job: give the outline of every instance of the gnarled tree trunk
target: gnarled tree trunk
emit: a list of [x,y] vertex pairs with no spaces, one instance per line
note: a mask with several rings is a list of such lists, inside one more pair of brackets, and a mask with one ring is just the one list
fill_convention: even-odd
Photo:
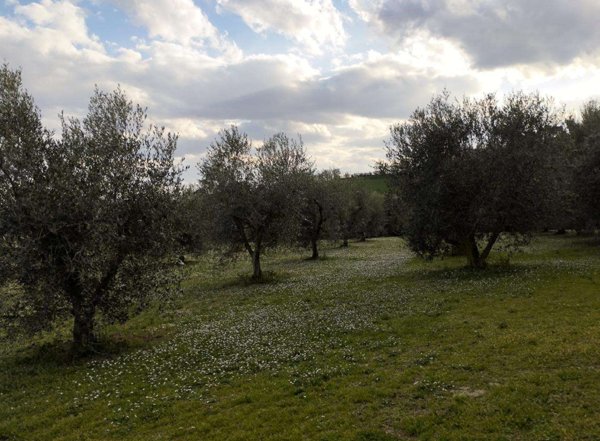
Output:
[[94,332],[94,325],[95,307],[91,304],[87,304],[85,305],[79,305],[73,309],[74,320],[73,333],[73,352],[76,354],[84,354],[90,351],[96,342],[96,338]]
[[471,236],[467,239],[466,239],[463,245],[464,252],[467,259],[468,266],[472,268],[484,268],[486,265],[485,259],[482,259],[478,248],[476,240],[474,236]]
[[254,249],[252,247],[250,243],[246,234],[242,220],[238,218],[234,218],[238,231],[243,242],[245,248],[249,254],[252,261],[253,269],[253,273],[252,280],[260,280],[262,277],[262,273],[260,263],[260,259],[262,240],[262,230],[258,228]]
[[262,272],[260,262],[260,247],[258,243],[257,243],[255,247],[255,249],[252,255],[253,269],[253,274],[252,279],[255,280],[260,280],[262,277]]
[[500,234],[501,233],[494,232],[489,237],[485,248],[480,252],[478,247],[476,238],[473,234],[463,242],[462,248],[467,258],[468,266],[472,268],[485,268],[487,265],[487,259]]
[[72,347],[73,353],[77,355],[82,355],[90,351],[96,341],[94,330],[95,305],[91,298],[86,298],[83,287],[77,274],[71,274],[65,282],[65,288],[71,303],[74,320],[72,334],[73,338]]
[[311,237],[311,241],[312,253],[311,260],[316,260],[319,258],[318,243],[321,234],[322,226],[324,221],[323,214],[323,207],[317,200],[313,200],[317,206],[318,210],[318,218],[316,223],[313,229]]
[[313,237],[311,240],[311,245],[312,251],[311,260],[316,260],[319,258],[318,241],[317,239]]

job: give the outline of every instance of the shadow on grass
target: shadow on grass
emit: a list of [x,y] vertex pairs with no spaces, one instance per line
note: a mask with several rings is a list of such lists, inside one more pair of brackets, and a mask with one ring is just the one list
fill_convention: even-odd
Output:
[[40,368],[44,370],[51,368],[61,368],[80,365],[95,359],[109,358],[130,350],[129,346],[123,343],[113,342],[108,343],[104,341],[99,342],[94,348],[84,354],[78,354],[72,351],[72,346],[70,341],[57,339],[53,341],[40,344],[32,344],[18,351],[12,358],[6,360],[7,364],[11,365],[18,369],[22,372],[29,371],[33,374]]
[[580,236],[577,238],[581,239],[578,242],[587,247],[600,248],[600,235],[590,235],[586,236]]
[[521,274],[525,275],[536,269],[541,268],[541,265],[533,263],[522,263],[520,262],[507,264],[506,262],[490,263],[484,268],[473,268],[453,262],[444,266],[440,266],[441,261],[429,262],[421,261],[420,263],[411,265],[403,272],[399,274],[405,276],[411,280],[444,281],[452,280],[457,282],[464,281],[475,281],[497,279]]
[[316,263],[324,261],[340,260],[339,259],[336,255],[335,257],[330,255],[324,254],[317,257],[319,258],[307,257],[300,260],[303,262],[312,263]]
[[399,439],[384,432],[376,431],[362,431],[357,433],[353,440],[354,441],[393,441]]
[[235,287],[245,287],[259,285],[273,285],[287,282],[291,277],[288,273],[282,272],[264,271],[260,279],[254,279],[250,274],[240,274],[236,277],[226,281],[219,285],[223,289]]
[[109,359],[140,348],[145,347],[154,342],[162,340],[167,334],[129,333],[121,331],[101,332],[96,343],[84,353],[78,353],[73,351],[71,339],[55,337],[49,341],[37,342],[32,343],[15,352],[13,357],[6,359],[8,363],[21,370],[29,368],[34,373],[38,367],[45,369],[49,368],[58,368],[81,365],[93,360]]

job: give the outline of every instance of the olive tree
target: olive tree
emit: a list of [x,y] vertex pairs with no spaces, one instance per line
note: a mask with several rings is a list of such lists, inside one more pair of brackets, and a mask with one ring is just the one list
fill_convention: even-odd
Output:
[[309,176],[304,187],[304,201],[301,212],[301,224],[299,239],[300,244],[304,246],[310,245],[312,252],[311,260],[318,259],[318,241],[322,238],[333,240],[341,239],[343,246],[347,246],[350,238],[364,240],[368,237],[377,236],[382,232],[385,217],[384,202],[384,195],[371,191],[352,177],[342,177],[338,170],[327,170],[317,174]]
[[383,228],[385,214],[384,205],[384,195],[378,193],[365,188],[359,184],[351,177],[347,177],[336,182],[338,199],[336,209],[336,214],[339,227],[339,237],[342,241],[342,246],[347,248],[349,239],[358,239],[363,242],[368,236],[377,236],[382,232]]
[[583,207],[591,224],[596,228],[600,223],[600,131],[587,137],[585,142],[586,150],[584,157],[577,167],[578,174],[577,185],[578,193],[583,204]]
[[574,146],[572,174],[572,190],[575,196],[574,200],[576,204],[575,211],[580,229],[597,226],[600,220],[600,102],[591,99],[582,107],[580,120],[572,119],[568,121],[569,130]]
[[429,257],[442,253],[451,247],[461,250],[467,257],[469,265],[473,267],[484,267],[488,256],[501,234],[516,243],[539,226],[546,215],[552,189],[552,171],[550,161],[558,140],[564,133],[559,112],[555,110],[550,101],[535,94],[515,93],[506,97],[502,103],[492,94],[479,100],[452,101],[448,93],[433,98],[427,106],[414,112],[408,122],[392,126],[390,139],[386,143],[389,168],[393,176],[392,182],[402,208],[407,211],[406,232],[411,247],[419,254]]
[[[207,236],[207,226],[209,219],[205,216],[206,210],[206,206],[203,194],[199,189],[194,186],[184,186],[178,195],[176,208],[174,213],[175,221],[175,234],[176,240],[181,252],[194,254],[198,254],[204,251],[205,246],[204,242]],[[180,263],[184,263],[185,257],[179,256]]]
[[295,140],[282,133],[274,135],[256,149],[252,149],[252,144],[245,133],[240,132],[237,127],[233,126],[220,132],[219,137],[210,145],[205,159],[198,166],[201,175],[200,188],[204,194],[208,216],[211,221],[211,235],[213,242],[243,247],[250,256],[253,267],[253,279],[258,280],[262,279],[262,272],[260,258],[265,248],[283,242],[292,243],[296,236],[297,220],[302,198],[303,184],[307,175],[312,174],[312,165],[306,155],[301,139]]
[[[40,114],[32,98],[22,87],[20,73],[4,66],[0,72],[0,248],[3,280],[18,284],[22,289],[22,297],[17,304],[28,309],[29,323],[37,330],[47,327],[53,320],[70,314],[73,318],[73,347],[76,352],[86,352],[96,341],[95,326],[98,311],[106,321],[124,321],[130,314],[141,310],[155,297],[170,292],[169,274],[171,270],[164,259],[172,245],[172,213],[180,182],[181,168],[173,163],[177,138],[158,127],[147,126],[145,110],[129,101],[120,88],[109,94],[96,89],[90,101],[87,115],[82,120],[62,117],[62,137],[56,140],[42,126]],[[19,317],[18,313],[3,311],[5,317]]]
[[352,200],[356,209],[348,225],[351,237],[355,237],[361,241],[365,241],[369,237],[374,237],[378,236],[382,233],[385,221],[385,206],[384,208],[385,197],[383,194],[364,188],[359,188],[354,191]]
[[298,239],[301,246],[310,246],[312,254],[310,259],[315,260],[319,258],[319,241],[324,237],[334,239],[338,236],[339,226],[337,220],[337,213],[340,207],[340,192],[338,183],[341,179],[339,170],[324,170],[317,174],[308,174],[303,185],[303,194],[304,198],[300,212],[300,227]]

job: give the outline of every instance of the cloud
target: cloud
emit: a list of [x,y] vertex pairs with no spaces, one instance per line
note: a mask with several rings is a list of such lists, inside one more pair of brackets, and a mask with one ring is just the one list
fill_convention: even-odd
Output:
[[[130,48],[118,47],[108,52],[91,34],[85,24],[85,10],[75,4],[66,5],[61,14],[47,15],[64,2],[40,0],[18,16],[27,18],[24,22],[0,18],[0,36],[3,56],[14,65],[23,66],[25,82],[44,111],[46,121],[54,128],[58,127],[57,113],[64,108],[68,115],[83,114],[95,82],[107,90],[121,84],[131,98],[149,107],[150,119],[180,134],[179,155],[197,159],[222,127],[237,123],[259,142],[278,131],[303,134],[309,153],[317,160],[318,167],[340,167],[348,171],[368,170],[372,158],[383,151],[381,141],[387,134],[388,121],[404,117],[416,106],[428,100],[431,95],[446,86],[470,92],[477,83],[466,77],[441,76],[428,70],[428,66],[412,66],[400,57],[371,53],[353,58],[352,63],[324,74],[300,55],[247,55],[240,58],[208,54],[202,46],[182,41],[166,41],[162,36]],[[65,23],[77,23],[78,32],[73,33]],[[53,39],[44,39],[45,33],[52,31]]]
[[235,44],[222,35],[219,31],[210,21],[202,9],[191,0],[113,0],[120,8],[133,17],[134,21],[147,29],[150,39],[158,38],[168,42],[172,42],[184,45],[200,44],[228,52],[232,55],[240,56],[239,50]]
[[82,108],[87,103],[80,100],[82,96],[89,95],[95,83],[102,84],[105,77],[107,63],[112,62],[116,65],[122,63],[118,60],[112,60],[107,53],[103,44],[86,27],[84,10],[69,1],[42,0],[24,5],[16,4],[14,8],[15,19],[0,18],[0,56],[14,67],[22,67],[25,81],[39,104],[56,124],[56,114],[63,108]]
[[82,116],[95,83],[104,89],[111,89],[120,84],[130,98],[148,107],[151,120],[180,134],[178,154],[196,163],[221,128],[237,124],[259,143],[276,132],[284,131],[292,135],[302,134],[308,151],[320,168],[338,167],[345,171],[368,171],[374,159],[381,159],[384,153],[382,141],[387,135],[389,125],[405,118],[417,107],[426,104],[433,95],[446,88],[456,95],[540,88],[577,107],[591,92],[600,77],[599,58],[580,59],[566,66],[557,66],[552,71],[534,66],[517,66],[489,70],[473,69],[467,52],[447,38],[431,38],[429,31],[420,29],[403,40],[403,45],[391,53],[371,51],[338,54],[334,68],[321,64],[311,55],[296,51],[290,54],[239,54],[233,58],[228,52],[213,49],[209,37],[193,36],[188,38],[170,37],[166,30],[158,31],[153,38],[123,42],[127,47],[99,40],[90,29],[86,19],[94,10],[86,3],[62,0],[40,0],[12,6],[14,14],[0,19],[0,57],[14,67],[22,66],[25,83],[42,109],[46,125],[55,129],[59,127],[58,113],[64,109],[67,115]]
[[435,37],[448,39],[460,45],[471,57],[477,67],[486,69],[502,66],[533,64],[567,64],[576,58],[598,53],[600,42],[600,28],[596,25],[600,14],[600,3],[596,0],[581,0],[574,2],[563,0],[382,0],[375,1],[361,0],[351,0],[350,4],[359,17],[377,26],[383,34],[398,40],[400,45],[415,32],[426,32]]
[[321,54],[326,49],[335,49],[340,48],[345,44],[347,37],[343,24],[343,16],[330,0],[217,0],[219,6],[240,16],[251,29],[258,33],[275,32],[295,41],[312,54]]
[[430,75],[425,72],[415,71],[392,56],[375,56],[368,60],[357,64],[339,69],[329,76],[313,78],[270,87],[233,98],[220,100],[199,110],[208,117],[221,117],[228,115],[241,119],[270,119],[287,118],[291,120],[315,123],[321,122],[332,123],[347,114],[372,118],[404,118],[416,107],[429,100],[432,95],[447,88],[459,94],[476,92],[479,88],[478,82],[474,77],[466,75],[453,76]]
[[[69,1],[62,1],[42,0],[37,3],[33,2],[25,5],[16,4],[14,10],[16,15],[25,21],[26,25],[35,26],[41,38],[39,45],[41,51],[60,48],[65,53],[72,53],[76,51],[76,46],[100,52],[104,51],[103,45],[95,36],[90,34],[85,23],[85,15],[81,9]],[[3,24],[8,28],[16,28],[9,20],[3,20]]]

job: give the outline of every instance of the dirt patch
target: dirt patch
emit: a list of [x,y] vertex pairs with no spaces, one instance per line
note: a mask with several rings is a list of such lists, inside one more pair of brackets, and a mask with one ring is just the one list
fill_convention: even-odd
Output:
[[486,391],[481,389],[472,389],[468,387],[462,387],[457,389],[453,392],[454,397],[455,396],[461,397],[478,398],[482,396],[485,395]]

